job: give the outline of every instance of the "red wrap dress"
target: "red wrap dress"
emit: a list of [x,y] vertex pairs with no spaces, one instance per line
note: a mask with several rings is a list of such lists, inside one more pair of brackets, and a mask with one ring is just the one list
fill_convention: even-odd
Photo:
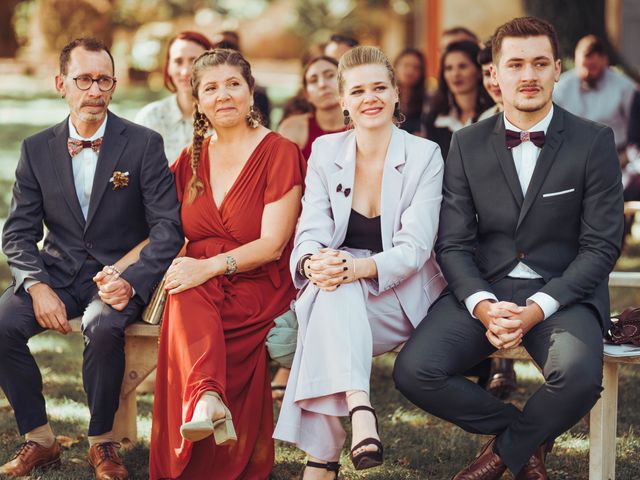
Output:
[[[150,455],[150,480],[177,479],[268,479],[274,462],[273,417],[268,362],[265,340],[275,318],[287,310],[296,293],[288,269],[291,241],[279,259],[254,270],[229,276],[214,277],[201,285],[168,297],[162,325],[155,390]],[[183,200],[191,174],[189,155],[186,149],[173,166],[179,199],[182,203],[181,216],[184,233],[188,241],[186,255],[195,258],[209,258],[260,238],[263,206],[279,199],[297,185],[303,186],[305,163],[297,145],[274,133],[269,133],[255,149],[219,207],[214,203],[209,178],[208,138],[204,143],[198,173],[205,185],[205,191],[192,204]],[[231,412],[239,441],[229,446],[217,446],[212,436],[195,443],[184,440],[179,431],[181,424],[191,419],[196,402],[205,391],[217,391]]]

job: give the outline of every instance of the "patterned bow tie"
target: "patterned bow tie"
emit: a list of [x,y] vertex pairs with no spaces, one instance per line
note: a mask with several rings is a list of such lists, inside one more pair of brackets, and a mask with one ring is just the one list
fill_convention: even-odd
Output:
[[523,142],[530,141],[539,148],[543,148],[545,141],[545,131],[539,131],[531,132],[523,131],[519,132],[506,129],[506,146],[509,150],[519,145]]
[[79,153],[86,148],[91,148],[94,152],[98,153],[100,149],[102,142],[102,137],[92,141],[80,140],[69,137],[67,143],[69,154],[73,157]]

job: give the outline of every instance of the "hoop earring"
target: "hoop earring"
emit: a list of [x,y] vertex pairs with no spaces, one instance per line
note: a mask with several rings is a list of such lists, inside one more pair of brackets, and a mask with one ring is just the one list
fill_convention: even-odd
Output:
[[348,110],[346,109],[344,109],[342,113],[343,113],[344,121],[344,125],[347,126],[351,121],[350,115]]
[[257,128],[261,125],[260,118],[260,114],[255,110],[253,104],[252,106],[251,104],[249,113],[246,117],[246,120],[249,127],[253,129]]

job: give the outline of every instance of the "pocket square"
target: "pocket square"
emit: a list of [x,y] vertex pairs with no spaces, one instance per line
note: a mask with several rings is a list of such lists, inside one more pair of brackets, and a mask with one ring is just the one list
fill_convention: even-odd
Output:
[[564,191],[552,192],[543,194],[542,197],[545,198],[557,196],[566,194],[571,193],[575,191],[575,188],[570,188],[572,189],[562,190]]

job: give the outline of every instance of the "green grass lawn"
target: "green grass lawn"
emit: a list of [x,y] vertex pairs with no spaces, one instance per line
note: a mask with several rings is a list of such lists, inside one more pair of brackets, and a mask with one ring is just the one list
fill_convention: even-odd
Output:
[[[391,377],[394,355],[388,354],[375,359],[372,382],[372,399],[380,417],[386,460],[382,467],[362,473],[353,471],[345,452],[341,461],[343,466],[341,478],[352,479],[364,478],[381,480],[424,479],[448,479],[468,460],[472,458],[484,439],[464,432],[415,408],[394,389]],[[42,370],[49,414],[55,434],[65,436],[71,445],[63,450],[63,467],[42,475],[40,471],[33,479],[77,480],[93,478],[85,460],[87,445],[85,436],[89,418],[80,376],[82,343],[80,335],[65,336],[47,332],[31,340],[31,348]],[[617,454],[617,479],[640,479],[640,437],[638,431],[640,424],[640,413],[636,407],[640,391],[640,369],[623,366],[621,370]],[[560,437],[548,462],[551,478],[569,480],[586,479],[588,475],[588,430],[586,421],[582,421],[569,432]],[[152,395],[138,395],[139,416],[138,424],[141,441],[123,455],[133,479],[147,479],[148,442],[151,423]],[[11,409],[0,395],[0,462],[8,460],[14,448],[20,442]],[[287,445],[278,443],[276,464],[271,478],[286,480],[294,478],[300,472],[303,459],[302,453]],[[519,407],[541,383],[541,376],[530,363],[517,364],[519,388],[513,400]]]

